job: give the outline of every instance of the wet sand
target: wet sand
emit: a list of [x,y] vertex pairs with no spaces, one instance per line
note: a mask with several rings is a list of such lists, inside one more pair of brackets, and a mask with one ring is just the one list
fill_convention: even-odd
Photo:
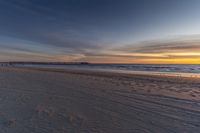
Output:
[[138,132],[144,133],[148,132],[153,133],[199,133],[200,131],[200,78],[190,78],[163,76],[155,75],[123,74],[108,72],[82,71],[76,71],[48,69],[13,68],[0,67],[0,133],[133,133]]

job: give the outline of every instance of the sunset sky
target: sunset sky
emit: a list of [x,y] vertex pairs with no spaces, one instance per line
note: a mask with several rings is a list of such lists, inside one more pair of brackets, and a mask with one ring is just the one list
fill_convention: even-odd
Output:
[[200,0],[0,0],[0,61],[60,61],[73,62],[86,61],[94,63],[115,63],[160,64],[200,64]]

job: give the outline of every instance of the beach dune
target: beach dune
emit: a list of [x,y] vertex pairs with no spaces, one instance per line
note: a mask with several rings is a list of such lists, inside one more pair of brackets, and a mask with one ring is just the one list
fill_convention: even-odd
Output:
[[12,68],[0,67],[0,132],[3,133],[132,133],[136,132],[147,133],[179,133],[187,132],[190,133],[200,133],[200,80],[197,78],[188,78],[164,76],[153,75],[123,74],[108,72],[83,71],[73,70],[74,71],[65,70],[20,68]]

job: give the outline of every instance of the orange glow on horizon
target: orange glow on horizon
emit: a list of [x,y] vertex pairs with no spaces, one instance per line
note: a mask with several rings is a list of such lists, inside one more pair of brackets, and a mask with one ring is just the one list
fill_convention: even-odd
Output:
[[184,53],[159,53],[151,54],[142,53],[128,54],[124,53],[116,54],[109,56],[98,56],[86,57],[79,60],[81,61],[85,61],[93,63],[106,63],[110,64],[114,63],[131,64],[200,64],[200,53],[194,52],[195,53],[190,52],[186,52]]

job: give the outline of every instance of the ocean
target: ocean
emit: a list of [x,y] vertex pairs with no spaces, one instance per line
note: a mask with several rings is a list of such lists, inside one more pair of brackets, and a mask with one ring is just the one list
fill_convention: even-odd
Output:
[[[47,68],[66,69],[78,69],[97,70],[103,70],[110,71],[108,70],[117,71],[124,71],[128,72],[135,71],[149,72],[174,73],[181,73],[200,74],[200,65],[176,65],[172,64],[168,65],[164,64],[127,64],[73,64],[63,65],[41,64],[27,64],[22,66],[31,67]],[[20,66],[19,64],[18,66]]]

